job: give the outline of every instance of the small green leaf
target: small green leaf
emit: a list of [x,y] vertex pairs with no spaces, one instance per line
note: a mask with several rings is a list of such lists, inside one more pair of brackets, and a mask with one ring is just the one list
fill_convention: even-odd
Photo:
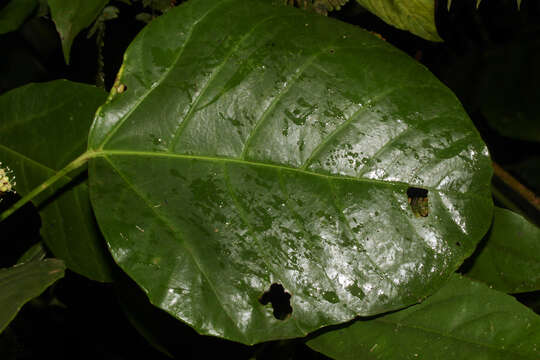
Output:
[[0,8],[0,34],[2,34],[13,31],[19,28],[19,26],[23,24],[27,17],[30,16],[38,4],[38,0],[11,0],[2,8]]
[[[85,151],[88,131],[95,110],[105,99],[106,93],[96,87],[62,80],[52,82],[27,85],[13,90],[0,96],[0,157],[2,164],[12,169],[16,183],[15,190],[23,196],[45,181],[79,155]],[[46,244],[55,256],[65,261],[70,269],[95,280],[102,281],[110,281],[111,262],[100,232],[95,223],[89,200],[86,172],[71,174],[61,183],[49,189],[41,196],[34,200],[42,218],[42,226],[41,233]]]
[[56,259],[46,259],[42,261],[33,261],[18,265],[8,268],[0,269],[0,332],[2,332],[15,316],[25,303],[41,294],[45,289],[64,276],[65,267],[63,261]]
[[387,23],[393,26],[410,32],[427,40],[434,41],[443,41],[440,37],[437,31],[435,21],[435,0],[357,0],[358,3],[380,18]]
[[70,51],[73,41],[80,31],[89,26],[99,15],[102,10],[109,0],[48,0],[51,11],[51,15],[61,39],[62,47],[64,54],[65,60],[69,65]]
[[535,360],[540,358],[540,317],[508,295],[490,289],[482,284],[454,274],[448,283],[435,294],[422,303],[394,313],[367,320],[359,320],[341,329],[326,332],[307,342],[311,348],[337,360],[414,359],[486,359],[493,360],[524,359]]
[[500,291],[509,293],[526,292],[540,290],[540,229],[526,220],[522,216],[505,209],[495,207],[492,227],[486,242],[481,249],[479,255],[475,258],[471,269],[467,271],[466,275],[474,279],[482,281]]
[[17,264],[21,264],[26,263],[32,261],[39,261],[43,260],[46,256],[46,250],[44,246],[41,241],[32,246],[18,259]]
[[[150,301],[203,333],[249,344],[269,340],[302,336],[324,326],[350,320],[359,314],[372,315],[409,305],[435,292],[471,253],[490,225],[492,206],[490,186],[491,166],[487,149],[455,96],[420,64],[367,31],[319,15],[265,1],[243,0],[203,0],[186,2],[151,22],[130,46],[108,101],[97,113],[89,138],[91,200],[98,222],[115,260],[148,294]],[[429,200],[412,209],[407,200],[410,188],[419,188]]]

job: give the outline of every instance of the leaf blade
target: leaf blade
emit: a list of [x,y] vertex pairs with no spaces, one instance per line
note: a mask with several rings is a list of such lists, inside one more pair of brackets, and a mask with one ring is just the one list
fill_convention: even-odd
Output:
[[38,4],[38,0],[11,0],[7,5],[0,10],[0,34],[8,33],[15,30],[21,26],[29,15],[32,13]]
[[[359,313],[372,314],[405,306],[433,292],[470,252],[488,226],[492,206],[489,194],[490,165],[486,149],[453,94],[418,64],[373,35],[338,22],[285,7],[237,0],[220,2],[202,1],[184,4],[152,22],[130,47],[116,83],[125,91],[112,93],[107,103],[98,111],[89,138],[89,148],[98,155],[89,162],[92,204],[115,261],[147,292],[152,303],[193,326],[197,331],[250,344],[266,340],[301,336],[322,326],[343,322]],[[273,283],[282,284],[294,310],[285,321],[275,319],[271,308],[258,302]],[[414,216],[407,201],[407,189],[413,185],[430,190],[430,216],[421,219]],[[450,179],[450,173],[461,166],[478,172],[457,171]],[[440,135],[445,139],[438,143],[428,140]],[[400,235],[404,228],[409,236]]]
[[0,332],[2,332],[16,315],[23,305],[31,299],[40,295],[45,289],[64,276],[65,265],[61,260],[55,259],[46,259],[42,261],[33,261],[19,265],[10,268],[0,269],[0,303],[1,307],[0,314]]
[[508,293],[527,292],[540,290],[540,262],[537,255],[540,254],[540,229],[526,220],[521,216],[506,209],[495,207],[493,225],[484,248],[483,248],[466,275],[478,281],[482,281],[500,291]]
[[[93,113],[105,98],[106,94],[95,87],[61,80],[40,84],[32,84],[7,92],[0,97],[0,105],[4,110],[0,116],[0,154],[3,163],[11,168],[16,176],[17,185],[16,190],[23,195],[29,192],[53,175],[86,149],[86,133],[89,128]],[[111,281],[111,261],[103,244],[103,240],[96,226],[89,199],[86,175],[84,171],[69,176],[34,200],[39,209],[43,222],[41,232],[45,242],[55,256],[64,260],[70,269],[97,281]]]
[[[427,40],[440,42],[443,41],[440,37],[437,31],[435,21],[435,1],[431,0],[416,0],[412,1],[404,0],[393,1],[385,0],[357,0],[358,3],[379,17],[387,23],[400,29],[408,31]],[[448,3],[448,10],[450,7],[450,0]]]
[[490,289],[484,285],[454,274],[447,284],[431,297],[421,304],[387,315],[370,320],[359,320],[345,328],[325,333],[307,342],[311,348],[335,359],[355,359],[361,356],[367,359],[374,359],[382,357],[395,359],[418,358],[443,359],[448,357],[483,359],[533,359],[538,357],[539,352],[535,345],[540,339],[540,320],[538,316],[509,296]]
[[90,25],[98,16],[100,12],[108,2],[108,0],[47,0],[51,11],[51,15],[61,39],[64,56],[66,63],[69,64],[71,46],[75,38],[79,32]]

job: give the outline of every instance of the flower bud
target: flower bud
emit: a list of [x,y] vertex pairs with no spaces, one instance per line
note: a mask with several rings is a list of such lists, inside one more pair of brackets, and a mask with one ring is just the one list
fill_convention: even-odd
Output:
[[12,172],[9,168],[5,167],[5,168],[2,167],[2,163],[0,161],[0,196],[1,196],[8,192],[13,191],[13,186],[15,185],[14,178],[14,177],[9,178]]

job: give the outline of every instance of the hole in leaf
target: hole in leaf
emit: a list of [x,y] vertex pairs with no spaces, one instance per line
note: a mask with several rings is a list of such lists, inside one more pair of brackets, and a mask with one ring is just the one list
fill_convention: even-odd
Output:
[[289,317],[293,310],[290,303],[291,294],[285,291],[284,287],[281,284],[273,283],[268,291],[264,292],[262,296],[259,298],[259,302],[263,305],[268,305],[266,304],[271,303],[273,310],[273,314],[275,318],[280,320],[284,320]]
[[334,55],[335,51],[334,49],[330,49],[329,51],[332,55],[333,53]]
[[457,242],[456,243],[457,246],[461,246],[461,244],[459,241]]
[[420,217],[427,217],[429,213],[428,190],[420,188],[413,187],[409,187],[407,190],[408,201],[410,205],[412,211],[415,216]]

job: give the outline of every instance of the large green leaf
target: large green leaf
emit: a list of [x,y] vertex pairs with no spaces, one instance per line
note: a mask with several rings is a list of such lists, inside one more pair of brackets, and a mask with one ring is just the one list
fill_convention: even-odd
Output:
[[497,208],[494,209],[493,225],[484,247],[482,248],[471,267],[465,275],[486,283],[498,290],[510,293],[535,291],[540,289],[540,229],[526,220],[522,216],[505,209]]
[[387,23],[400,29],[406,30],[425,39],[432,41],[442,41],[437,31],[435,21],[435,0],[355,0],[361,5],[379,17]]
[[0,9],[0,34],[2,34],[16,30],[26,19],[34,10],[38,4],[38,0],[12,0],[7,3],[7,5]]
[[[15,188],[19,194],[24,195],[50,177],[83,152],[86,147],[88,130],[96,109],[105,99],[106,93],[95,87],[61,80],[47,83],[31,84],[0,95],[0,161],[13,170],[17,184]],[[47,245],[51,249],[55,256],[64,260],[70,269],[97,281],[110,281],[111,262],[101,235],[96,225],[89,198],[85,172],[67,177],[62,183],[47,190],[41,197],[33,200],[39,210],[43,222],[41,233]],[[75,176],[78,180],[63,188],[61,187]],[[49,198],[59,189],[63,189],[53,199]]]
[[65,59],[66,63],[69,63],[71,45],[79,32],[90,25],[98,16],[109,0],[48,0],[49,6],[51,11],[51,15],[61,39]]
[[454,275],[452,279],[438,292],[421,304],[387,315],[368,320],[358,320],[351,325],[337,330],[327,332],[309,341],[308,345],[314,349],[337,360],[360,359],[370,360],[375,359],[459,359],[490,360],[527,359],[534,360],[540,358],[540,317],[518,302],[512,297],[490,289],[485,285]]
[[[152,22],[130,46],[110,100],[98,112],[89,138],[91,198],[98,222],[118,264],[147,292],[151,301],[201,332],[248,343],[303,335],[323,326],[343,322],[359,314],[371,315],[409,305],[434,292],[473,249],[490,224],[492,206],[489,187],[491,168],[486,148],[455,96],[421,65],[368,32],[341,22],[287,7],[246,0],[210,1],[189,1]],[[407,193],[410,186],[428,190],[428,212],[410,209]],[[274,296],[275,318],[271,306],[258,303]],[[271,294],[261,297],[274,284]]]
[[8,268],[0,269],[0,332],[2,332],[15,316],[25,303],[35,297],[39,296],[43,291],[57,280],[63,277],[65,267],[63,261],[56,259],[47,259],[42,261],[33,261],[18,265]]

